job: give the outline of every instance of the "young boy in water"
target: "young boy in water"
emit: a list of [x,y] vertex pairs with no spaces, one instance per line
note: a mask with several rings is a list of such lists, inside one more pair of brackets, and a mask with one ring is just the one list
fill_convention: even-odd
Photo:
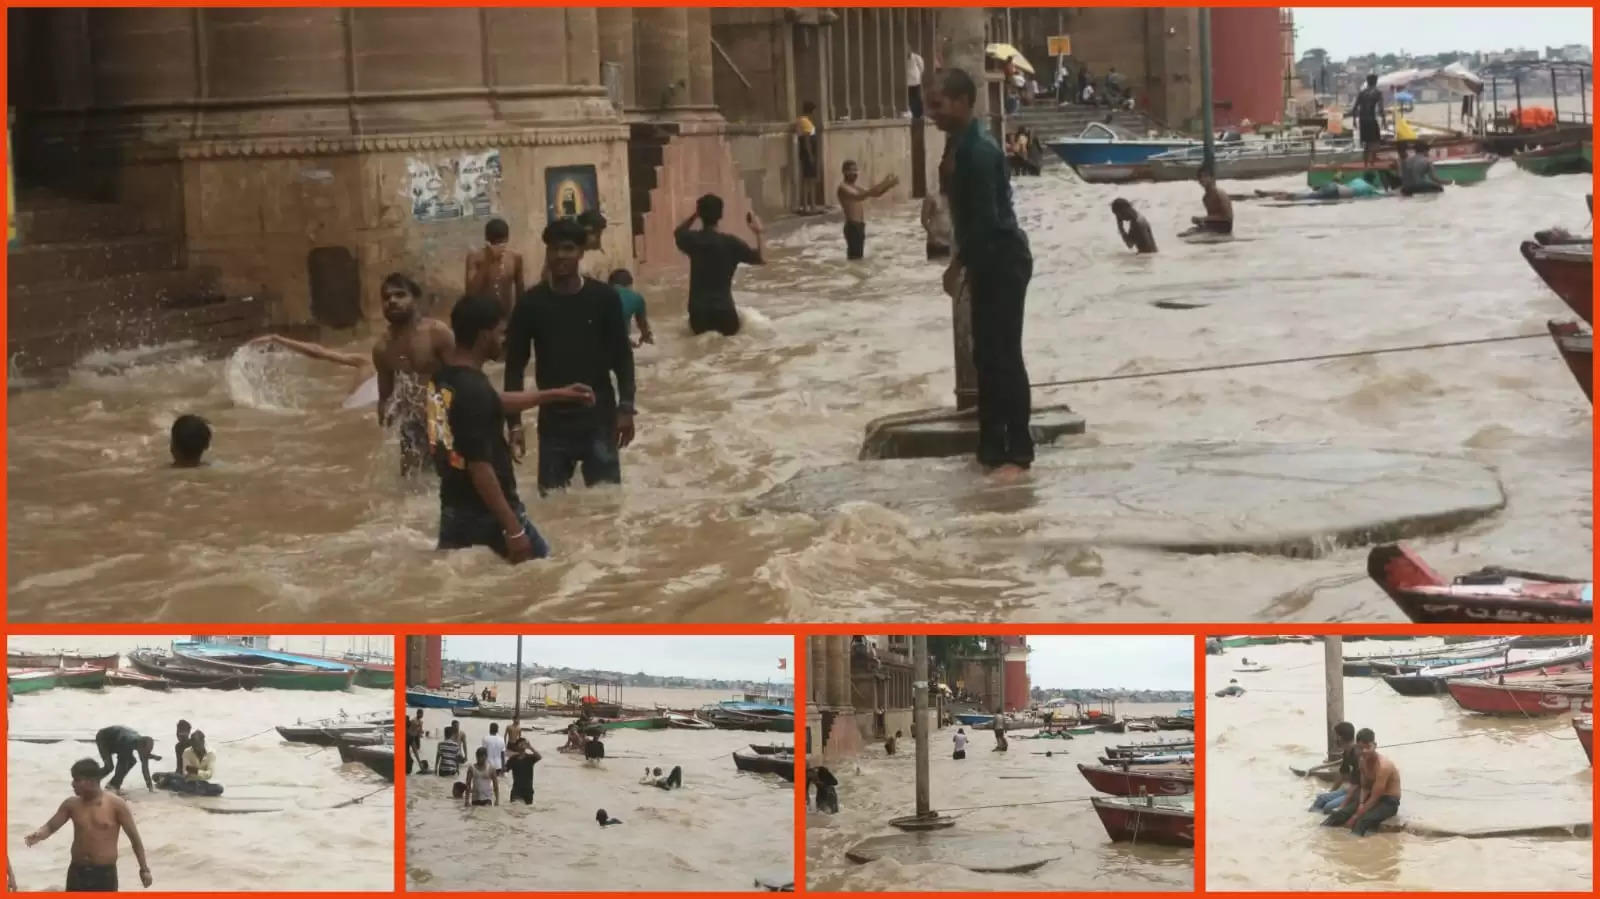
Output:
[[1135,249],[1140,254],[1156,253],[1157,249],[1148,220],[1136,211],[1131,202],[1123,198],[1117,198],[1111,204],[1120,236],[1127,247]]
[[199,416],[191,414],[185,414],[178,417],[171,426],[170,437],[170,450],[175,468],[193,468],[202,466],[202,457],[211,444],[212,432],[207,421]]
[[522,255],[509,250],[510,227],[503,219],[495,218],[485,225],[485,245],[468,253],[465,261],[464,294],[492,297],[500,303],[505,313],[509,317],[513,305],[525,290],[524,264]]
[[647,319],[645,299],[633,289],[634,279],[628,269],[618,269],[610,273],[608,282],[617,292],[622,301],[624,320],[629,326],[636,321],[640,332],[640,337],[632,342],[634,347],[654,343],[652,330]]
[[73,823],[74,833],[65,885],[65,891],[117,891],[117,850],[120,833],[125,832],[138,862],[141,883],[148,888],[154,883],[142,841],[127,803],[120,797],[102,790],[100,783],[101,767],[95,760],[84,758],[71,766],[71,782],[74,795],[64,801],[45,825],[25,838],[26,845],[31,847],[51,836],[69,820]]

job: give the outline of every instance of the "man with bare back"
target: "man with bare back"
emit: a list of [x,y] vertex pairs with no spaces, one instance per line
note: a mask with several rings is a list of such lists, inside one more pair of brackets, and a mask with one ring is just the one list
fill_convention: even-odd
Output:
[[1341,807],[1325,820],[1324,826],[1347,826],[1358,836],[1364,836],[1375,830],[1379,824],[1398,813],[1401,799],[1401,780],[1396,766],[1391,760],[1377,752],[1374,731],[1364,727],[1356,735],[1356,748],[1360,757],[1361,771],[1360,790],[1352,790]]
[[859,260],[864,258],[865,231],[865,200],[882,196],[898,184],[897,176],[891,174],[878,183],[870,187],[864,187],[857,183],[859,178],[859,168],[855,161],[844,161],[842,169],[843,180],[837,190],[837,196],[845,216],[844,232],[848,260]]
[[43,827],[27,836],[24,842],[30,847],[48,838],[70,820],[75,828],[65,886],[65,891],[118,891],[117,866],[119,834],[125,831],[138,863],[141,882],[148,889],[154,882],[142,842],[129,807],[122,798],[102,789],[100,784],[101,768],[93,759],[83,759],[73,764],[71,771],[73,796],[64,801],[53,816]]
[[463,294],[493,297],[501,303],[508,317],[517,299],[525,290],[525,282],[523,258],[520,254],[509,250],[509,226],[503,219],[495,218],[488,222],[485,228],[485,245],[469,253],[466,259]]

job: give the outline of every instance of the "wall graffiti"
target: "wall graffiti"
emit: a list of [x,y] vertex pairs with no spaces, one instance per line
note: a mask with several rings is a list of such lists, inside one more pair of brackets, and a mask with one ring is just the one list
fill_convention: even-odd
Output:
[[545,172],[547,211],[547,220],[551,222],[564,218],[574,218],[590,210],[599,211],[598,184],[596,168],[593,164],[547,168]]
[[430,160],[414,157],[407,160],[407,172],[413,217],[420,222],[441,222],[461,219],[493,216],[499,212],[499,194],[502,175],[500,150],[488,150],[483,152],[465,153],[440,160]]

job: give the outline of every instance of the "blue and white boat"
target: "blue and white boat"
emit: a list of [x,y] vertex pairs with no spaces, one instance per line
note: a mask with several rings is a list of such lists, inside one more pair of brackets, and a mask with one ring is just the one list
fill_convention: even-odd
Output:
[[985,728],[992,726],[995,716],[991,714],[968,713],[955,715],[957,721],[964,726]]
[[406,692],[406,703],[408,707],[419,708],[432,708],[465,709],[476,708],[479,704],[477,698],[467,694],[448,693],[421,688],[408,688]]
[[1143,139],[1127,137],[1104,123],[1092,122],[1075,138],[1061,138],[1044,143],[1064,162],[1076,170],[1082,165],[1107,165],[1126,166],[1142,164],[1154,155],[1203,145],[1203,141],[1187,138],[1167,138]]

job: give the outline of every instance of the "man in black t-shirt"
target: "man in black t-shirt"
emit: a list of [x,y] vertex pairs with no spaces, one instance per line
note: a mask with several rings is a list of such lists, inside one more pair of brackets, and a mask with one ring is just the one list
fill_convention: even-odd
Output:
[[[549,277],[518,299],[508,330],[504,387],[507,392],[521,391],[530,355],[534,362],[534,379],[540,389],[571,382],[588,386],[593,400],[586,405],[569,403],[542,406],[538,416],[538,485],[541,493],[566,487],[580,464],[586,486],[621,482],[619,450],[632,442],[634,435],[635,375],[629,327],[618,292],[610,284],[581,276],[580,269],[588,235],[582,226],[568,219],[551,222],[543,232]],[[513,450],[519,460],[526,449],[519,415],[513,409],[508,416]]]
[[517,491],[510,450],[504,434],[505,414],[551,402],[593,402],[593,394],[584,384],[540,392],[498,394],[482,371],[483,363],[500,358],[504,348],[505,322],[503,308],[494,298],[469,296],[458,301],[450,313],[455,345],[433,376],[427,395],[427,433],[439,473],[441,510],[438,545],[441,550],[486,545],[513,564],[549,555],[549,546],[529,521]]
[[[724,202],[718,195],[708,194],[698,199],[695,212],[674,231],[675,244],[690,260],[690,279],[688,309],[691,329],[697,335],[713,329],[728,337],[738,333],[740,321],[731,293],[732,279],[739,264],[763,265],[764,245],[764,226],[753,213],[747,215],[747,221],[757,237],[757,246],[753,249],[739,238],[716,230],[724,211]],[[697,219],[701,224],[700,230],[691,229]]]
[[512,752],[506,759],[506,769],[511,772],[512,784],[510,795],[511,802],[520,800],[527,804],[531,804],[534,792],[533,783],[534,767],[543,757],[523,739],[519,739],[512,747]]
[[[1355,727],[1349,722],[1340,722],[1334,728],[1334,734],[1340,756],[1338,760],[1338,779],[1332,790],[1318,795],[1309,810],[1315,812],[1332,812],[1343,804],[1350,790],[1358,788],[1360,775],[1357,749],[1355,743]],[[1325,770],[1332,767],[1333,762],[1320,767]]]

